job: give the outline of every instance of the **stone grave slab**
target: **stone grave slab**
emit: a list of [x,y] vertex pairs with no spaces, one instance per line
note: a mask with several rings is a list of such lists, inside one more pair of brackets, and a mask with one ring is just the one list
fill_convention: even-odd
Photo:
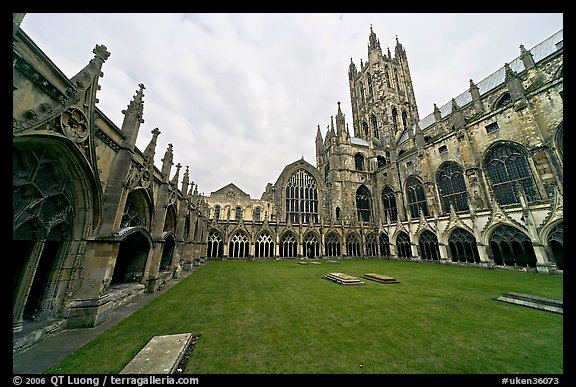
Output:
[[374,273],[369,273],[362,275],[362,278],[374,281],[385,284],[401,283],[398,281],[393,277],[383,275]]
[[336,272],[334,273],[328,273],[324,278],[331,281],[335,282],[341,285],[348,285],[346,286],[355,285],[365,285],[365,283],[358,278],[353,276],[342,273]]
[[191,341],[192,333],[184,333],[178,334],[159,336],[154,336],[146,345],[125,367],[119,374],[174,374]]
[[560,314],[563,314],[563,301],[561,300],[546,298],[538,296],[519,293],[511,292],[505,292],[495,300],[524,306],[547,311]]

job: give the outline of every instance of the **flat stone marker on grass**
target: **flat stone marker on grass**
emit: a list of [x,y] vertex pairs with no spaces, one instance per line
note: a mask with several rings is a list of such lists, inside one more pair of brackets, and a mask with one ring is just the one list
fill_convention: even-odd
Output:
[[119,374],[174,374],[187,349],[192,337],[192,333],[185,333],[179,334],[159,336],[154,336],[146,345],[126,366]]
[[386,276],[379,274],[377,274],[373,273],[363,274],[362,278],[378,282],[385,284],[400,283],[400,281],[397,281],[394,277]]
[[546,298],[538,296],[519,293],[511,292],[505,292],[495,300],[510,303],[547,311],[560,314],[563,314],[563,300],[554,299]]
[[341,285],[365,285],[365,283],[356,277],[349,275],[341,273],[335,272],[337,273],[331,273],[327,274],[324,278],[331,281],[335,282]]

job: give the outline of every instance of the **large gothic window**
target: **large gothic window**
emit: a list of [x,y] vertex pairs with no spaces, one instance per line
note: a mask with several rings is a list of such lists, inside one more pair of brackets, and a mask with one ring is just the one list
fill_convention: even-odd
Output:
[[408,234],[403,231],[398,234],[396,240],[397,256],[401,258],[408,258],[412,257],[410,240]]
[[387,222],[393,222],[397,221],[397,212],[396,199],[395,194],[393,190],[390,186],[386,186],[382,192],[382,200],[384,212],[384,217]]
[[292,175],[286,187],[286,219],[294,223],[318,223],[318,193],[315,178],[305,170],[301,169]]
[[325,238],[325,255],[331,257],[341,256],[340,255],[340,241],[338,237],[335,233],[331,232],[330,231]]
[[356,171],[364,171],[364,158],[362,154],[358,153],[355,156],[355,167]]
[[448,244],[452,262],[480,263],[480,259],[475,238],[471,233],[464,229],[460,228],[456,228],[450,235],[449,242]]
[[485,160],[486,169],[490,180],[496,201],[502,205],[520,203],[518,189],[518,185],[521,185],[529,201],[539,200],[539,195],[526,158],[518,149],[509,145],[501,144],[496,146],[487,153]]
[[370,220],[371,209],[370,202],[370,194],[366,186],[362,185],[356,190],[356,203],[358,220],[360,221],[369,222]]
[[525,234],[519,230],[509,225],[503,225],[496,228],[490,237],[489,244],[496,265],[511,266],[536,267],[536,256],[530,238]]
[[419,239],[420,254],[422,259],[427,260],[439,260],[440,256],[437,237],[429,230],[425,230],[421,235]]
[[265,231],[260,234],[256,240],[255,247],[255,257],[259,257],[268,258],[274,257],[274,242],[272,236],[267,232]]
[[439,170],[437,174],[437,184],[442,205],[442,209],[444,213],[449,213],[450,209],[450,205],[451,203],[456,211],[468,211],[468,193],[465,184],[462,169],[457,165],[453,163],[445,163]]
[[423,186],[419,180],[413,176],[408,179],[407,184],[407,191],[408,201],[411,217],[414,218],[420,217],[418,216],[421,209],[424,215],[425,216],[429,216],[425,193]]

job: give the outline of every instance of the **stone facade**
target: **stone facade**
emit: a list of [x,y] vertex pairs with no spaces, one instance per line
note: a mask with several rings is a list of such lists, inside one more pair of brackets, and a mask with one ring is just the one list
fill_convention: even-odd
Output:
[[179,163],[174,166],[172,144],[164,151],[160,170],[154,164],[159,128],[151,129],[152,139],[144,151],[135,147],[144,115],[144,85],[140,84],[124,112],[122,127],[116,127],[96,105],[102,68],[110,54],[104,46],[95,46],[93,59],[69,80],[20,28],[23,14],[14,14],[13,47],[13,252],[16,256],[13,286],[13,335],[38,322],[47,326],[92,327],[106,320],[109,314],[143,292],[155,292],[182,271],[207,259],[259,259],[339,257],[376,257],[517,269],[542,273],[563,273],[563,174],[563,65],[562,30],[529,51],[520,46],[520,56],[477,84],[470,80],[470,88],[423,119],[419,119],[405,50],[398,41],[393,55],[382,53],[378,39],[370,30],[367,64],[349,65],[353,137],[339,106],[326,131],[316,130],[316,166],[301,158],[285,167],[274,184],[268,183],[260,199],[253,199],[232,183],[204,197]]
[[528,51],[520,45],[520,56],[476,84],[471,79],[469,89],[423,118],[419,118],[405,49],[397,40],[394,52],[382,53],[379,40],[370,28],[367,62],[358,67],[351,61],[349,68],[353,129],[352,136],[339,105],[324,135],[318,126],[316,136],[316,167],[302,159],[285,167],[275,184],[269,183],[260,200],[254,200],[231,184],[204,198],[210,207],[207,259],[315,257],[381,257],[562,274],[563,264],[563,30]]
[[109,313],[143,292],[156,292],[165,283],[179,274],[182,267],[204,257],[208,222],[208,208],[186,170],[182,173],[180,163],[173,172],[172,144],[165,150],[160,171],[154,165],[159,128],[152,129],[152,140],[143,152],[135,147],[143,116],[144,85],[140,85],[124,112],[125,118],[119,129],[96,106],[102,67],[109,55],[106,47],[98,45],[93,49],[94,57],[73,79],[68,79],[18,27],[23,15],[15,13],[13,41],[13,252],[16,256],[13,289],[13,330],[15,334],[22,331],[26,325],[64,319],[67,327],[92,327],[107,319]]

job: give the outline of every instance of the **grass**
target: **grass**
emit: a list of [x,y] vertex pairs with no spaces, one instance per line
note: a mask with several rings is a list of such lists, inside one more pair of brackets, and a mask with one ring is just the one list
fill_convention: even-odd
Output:
[[[200,336],[183,373],[205,374],[563,374],[563,315],[495,301],[503,292],[525,293],[551,298],[563,299],[563,277],[499,270],[388,260],[341,260],[339,264],[300,265],[294,260],[264,261],[210,261],[159,297],[99,336],[46,372],[63,373],[117,374],[153,336],[188,332]],[[343,286],[321,278],[329,272],[340,272],[359,277],[366,273],[377,273],[394,277],[402,283],[386,284],[365,280],[365,286]]]

